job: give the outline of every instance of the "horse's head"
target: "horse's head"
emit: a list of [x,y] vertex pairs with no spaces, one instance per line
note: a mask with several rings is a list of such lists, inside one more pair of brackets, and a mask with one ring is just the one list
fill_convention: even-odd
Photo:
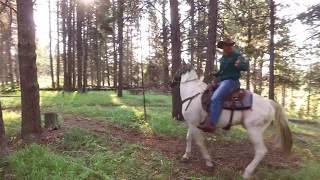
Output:
[[197,73],[196,72],[191,64],[183,64],[175,74],[173,77],[173,80],[171,84],[171,87],[175,86],[180,84],[180,82],[184,82],[193,79],[197,79],[198,77]]

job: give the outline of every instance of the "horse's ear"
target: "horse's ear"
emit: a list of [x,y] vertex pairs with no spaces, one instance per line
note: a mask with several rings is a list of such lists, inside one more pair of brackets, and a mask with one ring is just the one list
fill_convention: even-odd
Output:
[[186,63],[184,59],[182,59],[182,65],[186,65]]

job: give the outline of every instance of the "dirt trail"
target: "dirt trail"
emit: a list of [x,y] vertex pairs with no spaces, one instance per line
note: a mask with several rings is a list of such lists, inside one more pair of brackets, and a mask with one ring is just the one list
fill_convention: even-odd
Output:
[[[63,127],[77,127],[89,130],[95,132],[100,135],[106,137],[114,137],[122,139],[129,143],[138,144],[160,151],[169,158],[173,158],[176,159],[182,157],[185,149],[185,142],[184,138],[170,137],[166,137],[154,135],[146,135],[131,129],[126,129],[107,123],[84,117],[71,115],[64,116],[64,122]],[[252,145],[246,140],[230,143],[219,140],[214,140],[216,141],[208,143],[210,153],[211,153],[216,169],[225,168],[232,168],[238,170],[243,170],[252,159],[254,154]],[[300,158],[295,155],[285,156],[282,154],[280,150],[273,148],[272,142],[267,142],[268,152],[261,165],[271,169],[284,168],[297,168]],[[210,174],[213,172],[207,170],[198,148],[193,144],[192,151],[192,159],[187,163],[181,162],[182,168],[196,171],[205,172],[205,174]],[[64,132],[60,130],[58,133]]]

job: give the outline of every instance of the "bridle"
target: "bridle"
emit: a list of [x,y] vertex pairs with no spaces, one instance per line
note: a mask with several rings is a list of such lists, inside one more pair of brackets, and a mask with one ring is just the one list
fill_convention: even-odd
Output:
[[196,78],[182,82],[180,81],[181,84],[183,84],[194,81],[198,80],[198,78]]
[[183,84],[194,81],[198,80],[198,78],[196,78],[182,82],[180,81],[182,80],[172,80],[170,84],[171,87],[173,87],[180,84],[180,83]]
[[[182,101],[182,105],[187,102],[188,102],[187,107],[186,105],[185,111],[187,110],[191,103],[193,99],[201,94],[202,94],[202,92],[198,92],[200,93],[197,93],[194,95],[187,98],[183,100]],[[179,84],[183,84],[198,80],[198,78],[194,78],[194,79],[187,80],[183,82],[175,80],[172,80],[171,85],[171,87],[173,87]]]

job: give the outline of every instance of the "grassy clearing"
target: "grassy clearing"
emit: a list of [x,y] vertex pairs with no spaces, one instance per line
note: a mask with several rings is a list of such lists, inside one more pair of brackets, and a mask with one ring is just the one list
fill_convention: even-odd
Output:
[[[41,92],[41,107],[42,111],[52,111],[64,113],[72,113],[86,116],[100,120],[118,124],[128,128],[134,128],[146,133],[154,133],[162,135],[175,135],[180,136],[185,135],[186,130],[180,125],[182,124],[175,121],[171,118],[171,100],[169,96],[151,93],[147,93],[146,98],[148,119],[146,122],[143,117],[143,101],[142,96],[132,95],[127,92],[124,93],[124,97],[118,98],[114,92],[109,91],[105,92],[89,92],[85,94],[80,94],[75,92],[71,93],[53,92]],[[20,106],[20,98],[4,98],[3,103],[5,108],[14,108]],[[12,93],[8,95],[19,95],[19,93]]]
[[[150,179],[186,178],[185,170],[179,169],[178,160],[165,158],[161,153],[133,144],[129,144],[120,139],[102,139],[93,133],[78,129],[73,129],[64,135],[63,139],[58,146],[45,147],[37,145],[32,145],[10,155],[9,177],[11,175],[16,179],[42,179],[46,177],[50,179],[118,179],[124,178],[129,179]],[[147,108],[148,118],[146,122],[143,117],[142,96],[132,95],[125,91],[123,98],[118,98],[114,92],[90,92],[85,94],[53,92],[41,92],[41,105],[42,111],[53,111],[61,113],[71,113],[85,116],[110,123],[115,123],[125,128],[133,128],[145,133],[154,133],[159,135],[178,136],[185,136],[186,130],[184,124],[174,121],[171,117],[171,100],[169,96],[151,93],[147,93]],[[315,126],[296,124],[290,124],[296,138],[295,149],[306,157],[306,161],[299,170],[270,170],[264,167],[259,168],[256,175],[258,179],[319,179],[320,163],[317,159],[320,153],[319,127]],[[19,112],[14,109],[20,106],[20,98],[2,98],[3,106],[8,109],[4,111],[5,126],[8,136],[12,136],[19,131],[21,118]],[[243,128],[234,128],[228,133],[217,134],[216,138],[231,142],[248,138]],[[216,172],[215,177],[201,179],[240,179],[240,173],[232,169],[224,169]],[[201,177],[201,174],[188,170],[190,177]],[[9,95],[19,95],[19,93],[12,93]]]

